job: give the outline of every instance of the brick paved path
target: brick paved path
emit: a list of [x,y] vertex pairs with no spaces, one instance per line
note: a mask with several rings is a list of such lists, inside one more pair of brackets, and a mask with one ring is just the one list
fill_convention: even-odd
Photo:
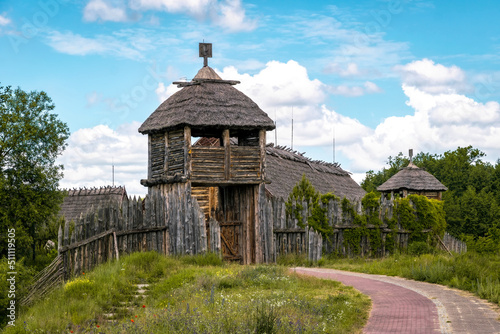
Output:
[[370,297],[373,305],[369,320],[364,330],[365,333],[475,333],[479,334],[494,333],[500,333],[500,324],[498,312],[494,311],[490,304],[466,293],[439,285],[413,281],[395,277],[354,273],[331,269],[309,268],[293,268],[294,272],[329,279],[333,279],[355,288]]

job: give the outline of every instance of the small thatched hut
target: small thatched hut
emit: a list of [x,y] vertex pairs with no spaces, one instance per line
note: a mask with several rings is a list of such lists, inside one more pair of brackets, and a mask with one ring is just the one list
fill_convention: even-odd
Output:
[[413,194],[423,195],[429,198],[441,200],[442,198],[442,192],[448,189],[438,180],[434,176],[423,169],[416,166],[410,161],[409,165],[401,170],[384,183],[377,188],[382,194],[387,195],[391,194],[392,198],[396,194],[405,199],[408,195]]
[[100,203],[107,203],[113,201],[121,205],[124,200],[128,201],[127,193],[124,186],[119,186],[113,187],[108,185],[107,187],[93,188],[84,188],[67,190],[66,195],[60,209],[59,216],[64,217],[66,221],[75,221],[83,214],[92,207],[97,208]]

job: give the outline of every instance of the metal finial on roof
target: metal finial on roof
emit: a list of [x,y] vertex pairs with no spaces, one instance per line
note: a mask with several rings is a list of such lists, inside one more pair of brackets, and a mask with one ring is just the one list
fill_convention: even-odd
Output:
[[208,59],[206,58],[211,58],[212,56],[212,43],[199,43],[199,57],[203,57],[204,59],[204,67],[207,67],[208,65]]

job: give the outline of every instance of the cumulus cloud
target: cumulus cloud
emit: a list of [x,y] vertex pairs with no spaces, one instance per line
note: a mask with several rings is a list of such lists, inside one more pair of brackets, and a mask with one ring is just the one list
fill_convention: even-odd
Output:
[[248,18],[240,0],[186,0],[182,1],[174,0],[130,0],[126,2],[122,0],[90,0],[84,8],[84,19],[87,21],[109,21],[122,22],[134,19],[143,12],[148,11],[161,11],[169,13],[178,13],[187,15],[194,18],[199,21],[208,20],[215,25],[230,31],[250,31],[255,29],[257,25],[256,21]]
[[112,184],[112,165],[114,165],[115,185],[125,185],[128,194],[143,195],[148,191],[140,183],[140,179],[147,178],[147,137],[137,132],[140,123],[134,122],[129,124],[124,124],[114,130],[105,125],[99,125],[92,128],[81,129],[71,134],[68,142],[68,146],[57,162],[64,165],[64,177],[59,184],[63,188],[103,186]]
[[[367,80],[362,86],[341,88],[329,86],[316,79],[310,78],[306,68],[294,61],[283,63],[274,61],[267,64],[260,72],[253,75],[238,72],[235,67],[227,67],[217,73],[223,78],[242,81],[236,87],[251,98],[273,119],[277,121],[277,130],[278,144],[291,146],[291,121],[293,112],[294,124],[294,146],[310,152],[314,146],[325,152],[331,152],[332,138],[335,134],[336,149],[340,154],[344,168],[354,173],[358,182],[367,170],[378,170],[384,166],[388,156],[393,156],[401,152],[406,153],[410,147],[419,152],[442,153],[448,150],[453,150],[460,146],[472,145],[486,152],[493,162],[500,156],[500,105],[497,101],[480,102],[459,92],[460,87],[466,87],[468,83],[461,69],[453,66],[449,67],[424,60],[420,63],[414,62],[400,68],[407,70],[401,72],[402,89],[407,98],[406,104],[414,110],[406,116],[387,117],[376,128],[370,128],[359,121],[346,115],[345,111],[332,109],[325,105],[326,96],[336,90],[345,89],[344,95],[353,95],[370,92],[380,92],[380,88],[374,83]],[[178,90],[177,86],[160,84],[157,90],[158,96],[163,100]],[[276,133],[268,133],[268,141],[274,142]],[[313,158],[328,160],[319,155],[309,155]]]
[[409,100],[405,103],[413,109],[415,113],[402,117],[390,117],[381,122],[374,130],[360,137],[358,142],[339,147],[345,155],[351,162],[351,168],[355,171],[360,171],[372,169],[376,170],[382,167],[387,157],[402,152],[406,153],[409,148],[413,148],[417,151],[439,153],[470,145],[478,148],[487,153],[491,161],[495,161],[500,155],[500,144],[498,140],[500,132],[500,105],[497,101],[479,102],[458,92],[464,89],[468,84],[463,70],[455,66],[447,67],[427,59],[423,59],[400,67],[402,78],[402,90]]
[[426,59],[418,60],[402,66],[401,65],[394,67],[401,74],[403,82],[407,85],[415,87],[422,91],[433,94],[442,93],[447,93],[464,92],[469,88],[466,82],[466,76],[463,70],[456,66],[447,67],[440,64],[435,64],[432,60]]

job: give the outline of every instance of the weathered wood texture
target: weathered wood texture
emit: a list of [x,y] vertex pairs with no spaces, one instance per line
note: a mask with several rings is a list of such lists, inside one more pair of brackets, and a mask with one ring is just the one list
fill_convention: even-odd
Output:
[[28,290],[26,296],[21,299],[20,304],[23,306],[28,306],[32,304],[35,300],[42,298],[56,287],[63,282],[63,259],[61,255],[58,255],[50,264],[36,275],[32,280],[34,282]]
[[[400,249],[407,249],[411,232],[402,228],[399,217],[394,217],[396,203],[391,200],[382,199],[379,210],[379,217],[382,221],[382,225],[378,226],[368,224],[362,227],[355,224],[353,216],[348,212],[343,212],[340,200],[331,200],[325,206],[328,221],[334,232],[329,238],[323,239],[316,235],[312,236],[307,227],[307,219],[311,215],[306,203],[301,203],[303,208],[299,217],[287,215],[286,210],[285,200],[274,198],[269,199],[261,194],[259,198],[259,231],[262,262],[275,262],[277,256],[293,253],[298,254],[307,254],[310,259],[318,260],[321,256],[321,250],[327,254],[335,253],[341,256],[383,256]],[[459,252],[466,251],[466,245],[446,234],[443,241],[451,251]],[[361,227],[364,231],[354,245],[352,234]],[[361,203],[355,202],[352,207],[360,215],[363,209]],[[387,221],[394,219],[396,226],[392,229],[388,228]],[[297,204],[293,203],[291,207],[296,208]]]
[[179,129],[177,130],[173,130],[168,132],[167,145],[167,163],[166,170],[167,176],[172,176],[178,174],[183,176],[186,164],[185,149],[187,146],[184,135],[184,129]]
[[121,208],[116,202],[103,203],[98,208],[91,208],[76,221],[71,235],[69,222],[65,222],[64,231],[60,230],[59,241],[59,251],[64,270],[63,275],[65,279],[91,269],[97,265],[112,259],[118,258],[120,254],[144,251],[155,251],[165,254],[196,254],[206,252],[207,246],[205,227],[205,217],[196,200],[191,197],[189,183],[184,183],[170,185],[164,185],[163,188],[170,187],[167,197],[161,193],[166,189],[150,189],[150,193],[144,200],[133,198],[123,201]]
[[177,183],[160,185],[158,189],[160,190],[166,205],[166,220],[170,242],[168,249],[168,253],[173,254],[199,254],[207,251],[207,238],[205,226],[205,215],[198,202],[192,195],[191,183]]
[[457,253],[463,253],[467,252],[467,247],[466,243],[450,235],[450,234],[446,232],[442,240],[446,250]]
[[247,146],[230,146],[230,149],[223,147],[211,147],[193,146],[191,150],[192,181],[198,183],[210,183],[214,184],[228,181],[257,183],[262,180],[261,161],[261,151],[259,147]]
[[164,176],[165,160],[165,138],[164,134],[151,134],[149,140],[149,145],[150,145],[149,149],[150,155],[149,153],[150,175],[147,177],[150,179],[156,179],[160,178]]

